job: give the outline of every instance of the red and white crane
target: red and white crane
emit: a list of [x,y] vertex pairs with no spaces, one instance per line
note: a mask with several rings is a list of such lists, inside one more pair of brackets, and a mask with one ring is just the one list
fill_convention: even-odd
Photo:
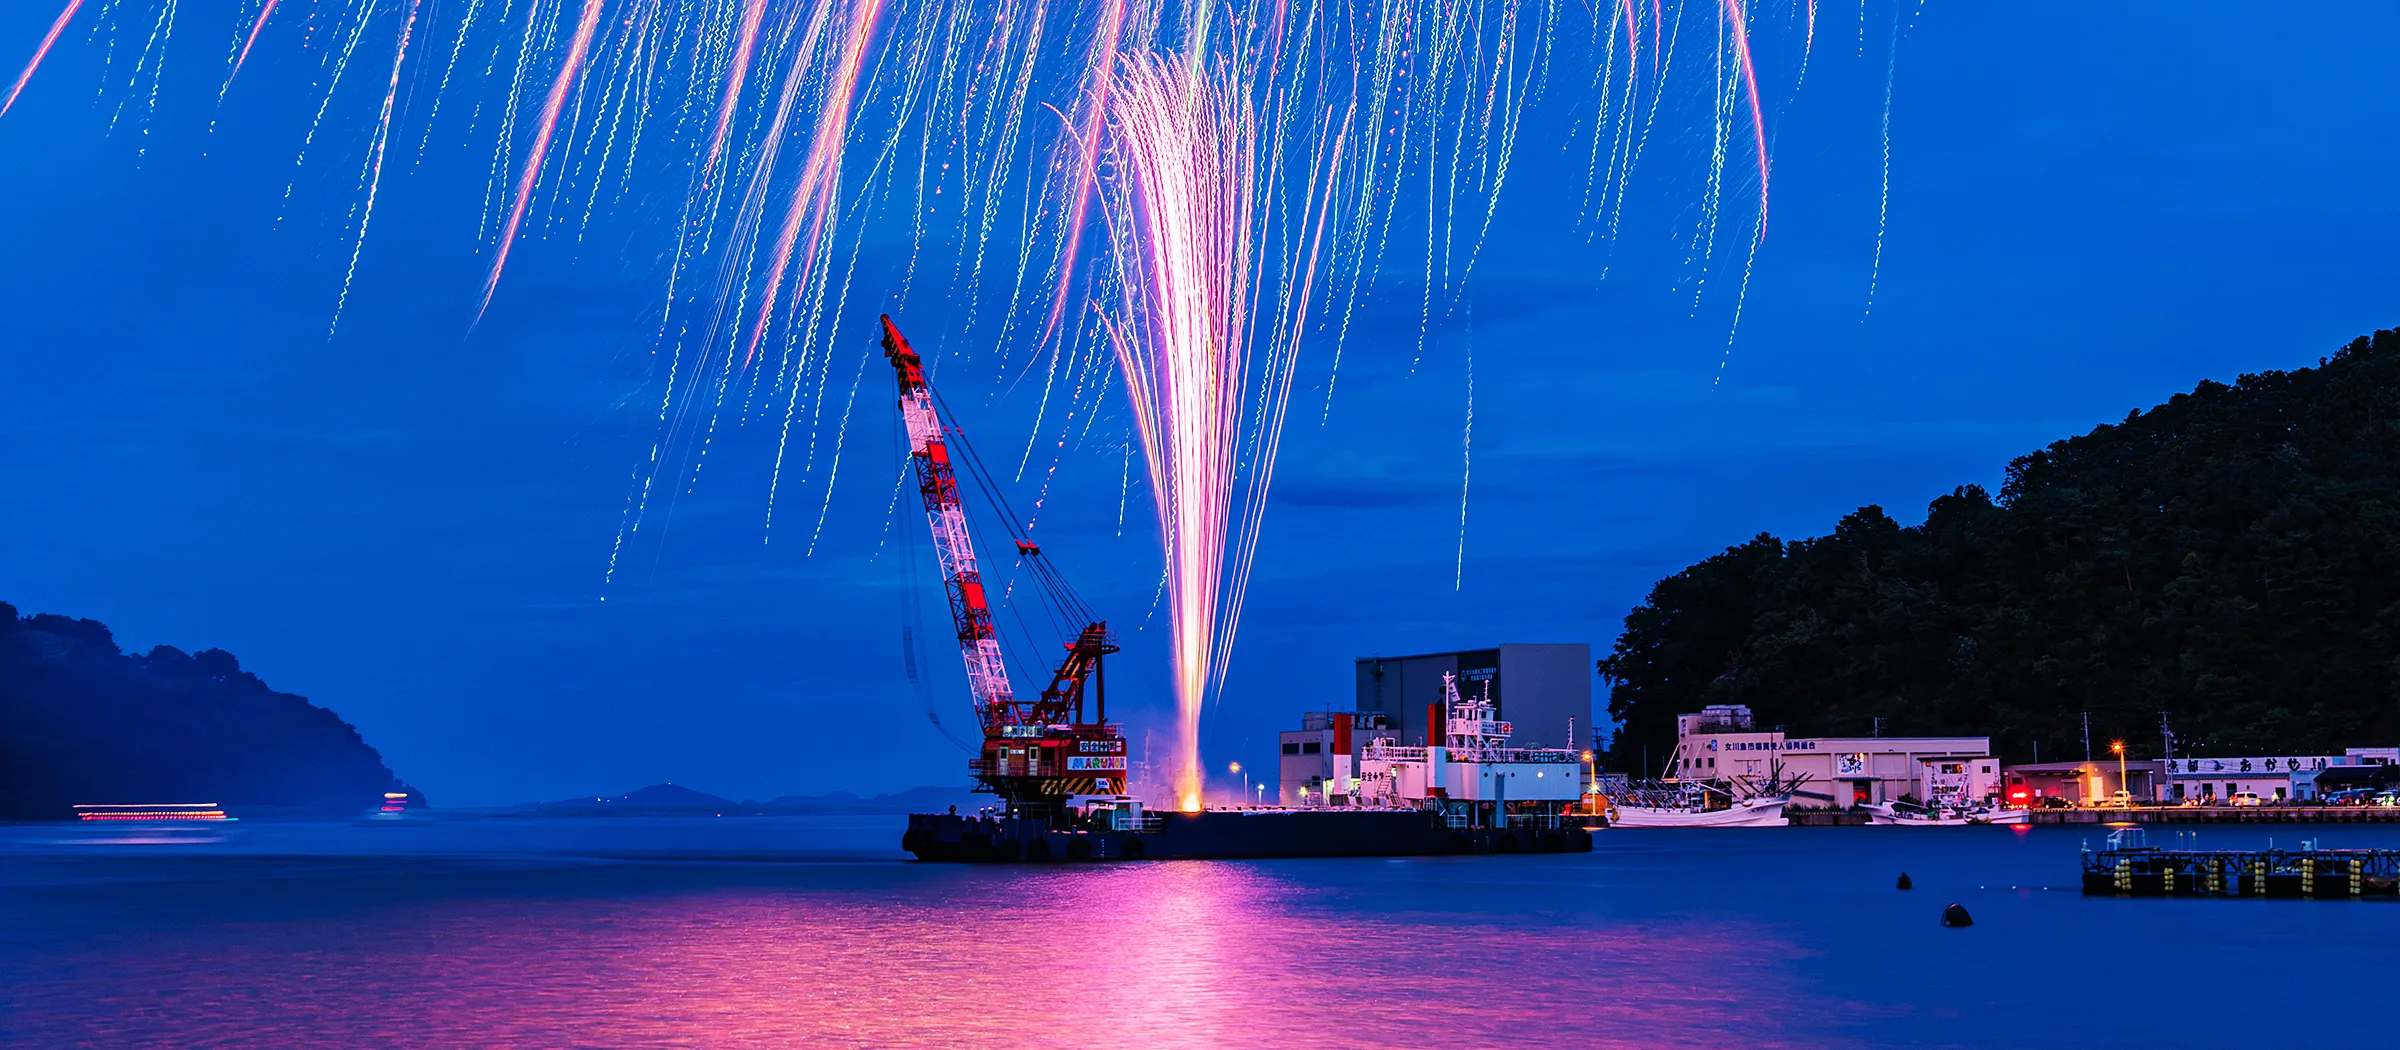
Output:
[[900,388],[899,406],[908,432],[912,458],[963,657],[979,723],[989,730],[997,726],[1023,724],[1023,713],[1015,701],[984,589],[946,441],[921,362],[887,315],[881,318],[886,356],[896,369]]
[[[932,533],[973,702],[985,742],[970,768],[984,787],[1005,799],[1012,811],[1034,809],[1060,813],[1075,795],[1122,795],[1125,786],[1126,748],[1117,726],[1107,721],[1102,657],[1117,650],[1102,621],[1091,621],[1067,647],[1068,653],[1037,703],[1020,702],[1014,695],[977,560],[945,430],[920,359],[887,315],[882,318],[884,352],[897,373],[900,409],[908,432],[913,469]],[[1097,678],[1097,720],[1083,720],[1086,678]],[[1039,559],[1041,549],[1022,537],[1017,542],[1021,558]]]

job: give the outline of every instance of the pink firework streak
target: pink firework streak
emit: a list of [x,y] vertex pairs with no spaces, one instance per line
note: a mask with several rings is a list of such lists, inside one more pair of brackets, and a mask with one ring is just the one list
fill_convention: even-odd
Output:
[[228,88],[243,66],[272,14],[278,5],[279,0],[266,0],[249,33],[241,50],[228,75],[226,83]]
[[1196,726],[1216,665],[1223,613],[1219,605],[1247,379],[1257,126],[1243,93],[1180,61],[1140,55],[1121,62],[1109,113],[1129,174],[1111,197],[1112,224],[1123,239],[1114,253],[1123,300],[1111,334],[1142,438],[1166,555],[1179,731],[1174,772],[1176,804],[1187,812],[1200,808],[1204,782]]
[[37,48],[32,57],[12,86],[5,101],[0,101],[0,116],[4,116],[13,105],[44,59],[82,4],[84,0],[69,0]]
[[808,245],[793,296],[812,278],[826,218],[830,214],[839,186],[840,157],[847,137],[848,115],[857,92],[858,79],[883,0],[861,0],[854,7],[849,45],[827,89],[810,152],[804,164],[780,230],[764,288],[769,289],[747,342],[743,368],[749,368],[774,315],[775,294],[788,270],[804,222],[808,229]]
[[1093,93],[1080,142],[1081,150],[1072,211],[1066,228],[1067,238],[1062,256],[1060,277],[1053,294],[1051,310],[1043,334],[1044,343],[1053,335],[1063,316],[1096,174],[1100,140],[1107,108],[1109,85],[1124,12],[1124,0],[1112,0],[1104,18],[1102,31],[1094,43],[1089,68]]
[[1621,0],[1620,7],[1625,23],[1630,61],[1638,64],[1640,56],[1638,18],[1636,0]]
[[1757,81],[1747,30],[1747,19],[1742,0],[1724,0],[1724,12],[1732,30],[1737,63],[1743,76],[1752,120],[1759,182],[1759,206],[1758,235],[1763,236],[1766,221],[1768,202],[1769,158]]
[[766,6],[766,0],[750,0],[743,14],[739,41],[727,79],[705,161],[702,167],[702,188],[706,189],[711,183],[723,150],[750,64],[756,48],[758,32]]
[[556,130],[564,105],[578,78],[597,27],[604,0],[586,0],[568,53],[557,78],[551,87],[533,145],[519,180],[510,215],[504,227],[492,265],[483,288],[477,314],[478,321],[488,308],[531,197],[547,150]]

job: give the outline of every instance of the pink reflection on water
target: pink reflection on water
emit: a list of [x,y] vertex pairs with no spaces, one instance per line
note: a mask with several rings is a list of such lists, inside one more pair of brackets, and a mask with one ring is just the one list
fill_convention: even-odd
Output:
[[714,1046],[1365,1045],[1474,1046],[1551,1041],[1573,1046],[1824,1046],[1851,1007],[1795,986],[1793,945],[1744,927],[1687,918],[1608,923],[1580,914],[1537,923],[1468,898],[1438,912],[1377,913],[1354,895],[1280,878],[1270,866],[1178,863],[1028,872],[962,869],[916,879],[904,892],[747,887],[604,899],[471,899],[384,905],[337,918],[213,924],[70,950],[16,992],[18,1032],[119,1044],[226,1045]]

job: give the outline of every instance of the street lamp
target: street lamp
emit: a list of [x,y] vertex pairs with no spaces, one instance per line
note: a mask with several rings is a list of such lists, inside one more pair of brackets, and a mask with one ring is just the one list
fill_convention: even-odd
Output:
[[1250,780],[1241,763],[1234,761],[1229,764],[1229,774],[1242,774],[1245,786],[1244,794],[1250,794]]
[[1591,809],[1590,796],[1598,795],[1595,760],[1596,756],[1593,751],[1587,750],[1581,753],[1581,758],[1587,767],[1587,776],[1582,794],[1586,797],[1587,814]]
[[2124,742],[2120,740],[2111,742],[2111,749],[2117,756],[2120,766],[2119,790],[2124,792],[2129,806],[2132,800],[2126,772],[2126,751]]

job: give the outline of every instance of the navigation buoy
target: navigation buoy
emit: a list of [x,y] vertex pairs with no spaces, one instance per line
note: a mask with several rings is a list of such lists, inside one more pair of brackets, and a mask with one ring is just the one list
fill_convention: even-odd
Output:
[[1946,927],[1967,927],[1973,925],[1973,921],[1967,911],[1961,904],[1951,903],[1945,908],[1941,918],[1941,924]]
[[1910,877],[1905,871],[1899,874],[1896,883],[1897,890],[1909,890],[1913,888],[1913,884]]

